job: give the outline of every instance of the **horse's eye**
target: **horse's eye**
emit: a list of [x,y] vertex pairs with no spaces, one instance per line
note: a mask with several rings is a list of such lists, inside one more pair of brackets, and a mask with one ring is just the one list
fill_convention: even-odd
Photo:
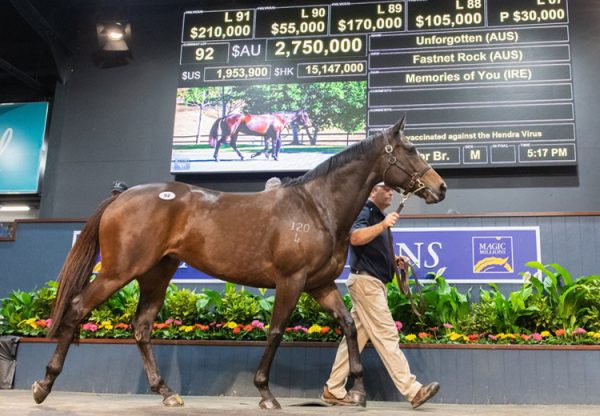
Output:
[[417,150],[415,146],[411,146],[407,148],[407,153],[410,154],[416,154],[417,152]]

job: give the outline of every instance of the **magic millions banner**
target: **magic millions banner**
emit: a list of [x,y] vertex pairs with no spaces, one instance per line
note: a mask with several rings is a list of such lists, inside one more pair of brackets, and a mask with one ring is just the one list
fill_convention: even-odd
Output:
[[[539,227],[470,227],[396,228],[392,229],[396,254],[409,257],[414,266],[415,273],[419,279],[427,279],[444,267],[443,275],[450,283],[481,283],[494,282],[515,283],[524,281],[519,273],[533,270],[525,267],[525,263],[533,260],[541,261]],[[174,277],[174,282],[187,283],[214,283],[221,282],[182,263]],[[347,264],[337,281],[345,281],[350,271]]]

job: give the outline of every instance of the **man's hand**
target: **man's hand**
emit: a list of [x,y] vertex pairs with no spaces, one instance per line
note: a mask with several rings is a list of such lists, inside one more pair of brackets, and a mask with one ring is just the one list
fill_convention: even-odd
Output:
[[392,212],[392,213],[387,214],[385,218],[381,223],[383,224],[385,228],[389,228],[395,225],[395,224],[398,220],[400,218],[400,214],[396,212]]
[[402,256],[396,256],[395,258],[397,266],[401,269],[403,270],[407,269],[410,264],[410,261],[408,257]]

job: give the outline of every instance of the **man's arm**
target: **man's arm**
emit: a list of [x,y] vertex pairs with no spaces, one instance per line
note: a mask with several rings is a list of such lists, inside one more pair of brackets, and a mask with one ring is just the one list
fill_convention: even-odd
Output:
[[379,223],[372,226],[356,229],[351,232],[350,239],[350,244],[357,246],[364,245],[369,243],[386,229],[392,226],[396,223],[400,216],[396,211],[386,215],[386,218]]

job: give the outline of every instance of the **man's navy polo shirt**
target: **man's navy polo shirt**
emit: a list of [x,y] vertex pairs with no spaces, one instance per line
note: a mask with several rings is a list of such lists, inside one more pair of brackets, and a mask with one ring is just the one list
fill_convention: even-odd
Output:
[[[386,283],[392,280],[391,272],[393,265],[390,260],[386,237],[386,232],[384,231],[367,244],[358,246],[350,245],[350,266],[352,272],[365,272],[377,278]],[[352,226],[351,232],[358,229],[376,225],[385,219],[385,215],[380,210],[371,200],[368,200],[355,221]]]

